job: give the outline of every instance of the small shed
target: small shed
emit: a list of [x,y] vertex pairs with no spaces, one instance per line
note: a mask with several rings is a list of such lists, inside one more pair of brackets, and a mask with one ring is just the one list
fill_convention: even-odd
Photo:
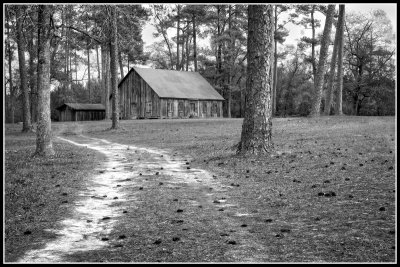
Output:
[[56,108],[59,112],[60,116],[59,115],[60,121],[80,121],[97,120],[101,120],[105,119],[105,106],[102,104],[97,104],[75,103],[65,103],[60,106]]
[[197,72],[192,72],[133,67],[128,73],[118,84],[120,109],[120,116],[122,119],[145,118],[177,118],[200,117],[222,117],[222,101],[225,99]]

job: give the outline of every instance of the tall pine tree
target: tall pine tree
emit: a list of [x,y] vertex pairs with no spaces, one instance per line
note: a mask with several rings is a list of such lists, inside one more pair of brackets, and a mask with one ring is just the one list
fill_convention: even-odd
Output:
[[274,50],[274,24],[273,7],[270,5],[249,5],[248,10],[248,53],[247,76],[245,103],[245,115],[242,127],[241,139],[238,145],[237,153],[242,155],[251,154],[263,154],[270,153],[272,146],[272,103],[271,99],[273,58]]

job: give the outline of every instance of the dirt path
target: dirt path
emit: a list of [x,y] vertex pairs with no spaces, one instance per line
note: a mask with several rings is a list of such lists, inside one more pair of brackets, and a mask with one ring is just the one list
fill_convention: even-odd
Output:
[[[171,155],[168,151],[112,143],[106,140],[87,137],[82,135],[74,135],[67,138],[57,137],[61,141],[95,150],[105,155],[107,160],[98,164],[98,168],[94,170],[95,174],[90,179],[86,186],[80,193],[80,198],[73,203],[74,207],[73,216],[62,221],[59,228],[47,230],[57,234],[59,238],[46,244],[42,249],[29,251],[19,262],[63,262],[63,257],[74,253],[100,249],[109,245],[107,236],[124,213],[126,206],[136,202],[136,197],[131,194],[127,195],[123,188],[137,185],[136,177],[154,174],[154,169],[162,170],[162,174],[170,177],[169,182],[180,184],[184,183],[193,188],[198,188],[201,197],[193,201],[193,205],[210,205],[215,197],[215,194],[226,191],[227,187],[221,185],[214,179],[212,174],[204,170],[186,167],[187,157],[183,158],[175,154]],[[240,231],[234,234],[237,239],[243,240],[240,245],[228,252],[233,259],[245,261],[256,261],[259,257],[255,254],[242,254],[243,246],[247,248],[251,247],[256,251],[261,251],[264,247],[248,237],[248,233]],[[235,206],[233,202],[221,198],[217,208]],[[249,216],[243,209],[235,215],[238,217]],[[222,220],[227,225],[233,224],[232,219],[227,217]],[[201,189],[208,186],[212,186],[213,192],[205,192]]]

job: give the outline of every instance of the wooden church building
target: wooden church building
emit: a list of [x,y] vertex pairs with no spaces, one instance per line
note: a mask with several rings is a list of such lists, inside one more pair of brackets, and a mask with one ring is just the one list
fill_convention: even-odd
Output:
[[222,117],[222,104],[223,98],[198,72],[192,72],[133,67],[129,72],[118,84],[120,109],[120,118],[124,119],[145,118],[185,118],[198,117],[202,118],[211,117]]
[[56,108],[59,112],[59,121],[80,121],[97,120],[101,120],[105,119],[105,106],[101,104],[66,103],[65,103],[60,106]]

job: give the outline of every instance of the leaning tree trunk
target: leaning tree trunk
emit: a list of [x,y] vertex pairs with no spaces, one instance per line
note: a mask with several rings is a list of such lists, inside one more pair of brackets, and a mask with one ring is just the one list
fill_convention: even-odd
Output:
[[314,97],[311,109],[311,113],[310,116],[320,116],[320,110],[322,95],[322,91],[324,82],[324,78],[325,68],[330,40],[330,34],[332,26],[334,12],[335,10],[335,5],[329,5],[328,8],[325,24],[322,38],[321,42],[320,55],[317,71],[314,84]]
[[242,127],[241,139],[238,145],[237,154],[264,154],[269,153],[272,147],[271,132],[272,134],[272,104],[271,100],[272,78],[271,71],[273,62],[274,44],[274,28],[273,7],[270,5],[249,5],[248,10],[248,40],[247,44],[248,52],[247,79],[245,97],[245,115]]
[[336,70],[337,55],[339,36],[338,25],[337,27],[335,37],[333,50],[332,57],[330,65],[330,71],[328,83],[327,88],[327,94],[324,109],[324,115],[329,115],[330,113],[333,100],[334,89],[334,85]]
[[23,15],[21,11],[23,6],[16,6],[16,26],[17,44],[18,50],[19,68],[21,88],[23,95],[23,105],[22,103],[23,111],[23,125],[22,132],[28,132],[32,130],[31,120],[30,115],[30,105],[29,93],[27,83],[27,74],[25,62],[25,46],[23,38]]
[[36,146],[36,150],[35,154],[41,156],[49,156],[55,154],[52,143],[51,130],[50,103],[50,42],[53,32],[51,22],[51,6],[47,5],[40,5],[38,9],[38,25],[39,23],[38,36],[38,112],[37,131]]
[[337,31],[338,31],[340,35],[338,38],[338,69],[336,89],[336,105],[335,114],[337,115],[341,115],[343,114],[342,109],[342,101],[343,79],[343,57],[344,35],[344,27],[345,9],[345,5],[339,5],[339,11],[338,26]]
[[118,80],[117,66],[118,54],[117,29],[116,6],[111,6],[111,31],[110,54],[110,63],[111,77],[112,99],[112,129],[119,129],[119,101],[117,80]]

